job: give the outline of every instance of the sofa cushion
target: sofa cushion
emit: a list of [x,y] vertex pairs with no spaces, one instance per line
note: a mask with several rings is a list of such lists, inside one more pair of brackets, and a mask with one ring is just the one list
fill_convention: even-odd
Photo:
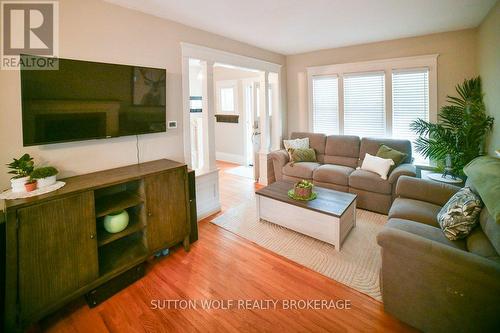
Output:
[[483,208],[480,214],[479,220],[481,228],[492,245],[495,248],[496,252],[500,254],[500,224],[496,222],[492,215],[488,211],[487,207],[483,207]]
[[468,235],[477,224],[479,220],[479,215],[482,208],[482,203],[478,195],[472,192],[469,187],[465,187],[454,194],[438,213],[438,222],[440,225],[447,238],[454,240],[464,238]]
[[491,243],[486,236],[480,227],[476,227],[469,235],[466,239],[467,250],[470,252],[487,258],[498,257],[499,255],[495,250]]
[[349,176],[355,169],[347,166],[328,164],[324,164],[326,165],[322,165],[316,169],[313,174],[313,180],[324,183],[329,183],[347,186],[349,185]]
[[412,159],[411,142],[408,140],[403,140],[380,138],[361,138],[359,159],[358,165],[360,166],[364,157],[367,152],[372,155],[376,155],[379,149],[382,144],[397,150],[408,155],[401,163],[411,163]]
[[299,178],[308,179],[312,179],[313,174],[314,170],[320,166],[320,164],[315,162],[299,162],[297,163],[287,163],[283,168],[283,174],[294,177]]
[[402,198],[396,198],[393,203],[388,214],[388,219],[395,218],[410,220],[418,222],[429,225],[434,227],[439,228],[439,225],[437,221],[437,215],[441,208],[441,206],[426,202],[412,199]]
[[304,138],[309,138],[309,147],[314,149],[316,153],[317,157],[317,160],[322,163],[324,162],[325,147],[326,141],[326,135],[324,134],[304,132],[293,132],[291,135],[291,139]]
[[391,185],[388,180],[384,180],[377,174],[373,172],[359,169],[351,173],[349,177],[349,186],[367,191],[386,194],[391,194],[392,190]]
[[311,148],[303,149],[299,149],[289,148],[288,151],[290,155],[290,158],[293,163],[302,162],[317,162],[315,151],[315,150]]
[[299,139],[287,140],[283,140],[283,145],[285,149],[289,155],[289,159],[292,160],[291,149],[308,149],[309,147],[309,138],[301,138]]
[[466,250],[466,245],[464,240],[451,241],[445,237],[441,229],[437,227],[435,227],[425,224],[403,219],[395,218],[390,218],[385,226],[408,232],[422,237],[436,242],[456,248],[462,250]]
[[468,183],[472,183],[476,192],[479,194],[482,200],[492,216],[496,219],[496,222],[500,224],[500,201],[498,198],[500,191],[500,158],[496,158],[491,156],[482,156],[473,160],[463,168],[464,173],[468,176]]
[[394,167],[390,169],[392,170],[396,167],[402,163],[402,161],[406,159],[407,154],[382,144],[379,148],[378,152],[377,152],[376,156],[379,157],[386,159],[392,159],[394,163]]
[[378,174],[382,179],[387,180],[387,175],[392,166],[394,166],[394,160],[390,159],[381,158],[367,153],[365,157],[360,169],[374,172]]
[[356,168],[359,157],[360,138],[356,136],[340,135],[329,135],[326,140],[325,153],[324,162],[327,163],[341,165]]

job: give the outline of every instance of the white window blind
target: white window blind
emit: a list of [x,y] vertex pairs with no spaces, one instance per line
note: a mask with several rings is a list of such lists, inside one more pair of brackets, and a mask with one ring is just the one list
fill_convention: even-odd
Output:
[[[419,118],[429,121],[429,70],[426,68],[424,69],[393,71],[392,76],[392,101],[393,107],[392,118],[392,133],[394,138],[411,140],[414,148],[414,140],[418,137],[410,128],[410,124],[415,120]],[[424,162],[425,158],[413,150],[413,156],[416,162]]]
[[364,73],[348,74],[344,75],[344,134],[349,135],[356,135],[362,137],[382,137],[386,135],[385,114],[385,80],[383,71],[373,73]]
[[316,76],[312,78],[312,82],[313,126],[313,132],[318,133],[323,133],[328,135],[339,134],[338,109],[338,76]]

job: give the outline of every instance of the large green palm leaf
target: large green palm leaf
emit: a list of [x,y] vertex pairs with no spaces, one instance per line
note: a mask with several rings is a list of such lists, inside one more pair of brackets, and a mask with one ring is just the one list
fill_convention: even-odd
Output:
[[481,79],[478,77],[469,80],[465,80],[462,84],[457,85],[456,90],[458,96],[448,96],[447,101],[451,104],[442,107],[438,117],[439,122],[434,124],[421,119],[418,119],[411,124],[411,129],[419,135],[415,142],[416,150],[424,156],[437,161],[442,161],[447,155],[451,155],[454,172],[458,174],[462,174],[462,169],[469,161],[482,154],[486,135],[492,130],[494,119],[486,115],[481,88]]

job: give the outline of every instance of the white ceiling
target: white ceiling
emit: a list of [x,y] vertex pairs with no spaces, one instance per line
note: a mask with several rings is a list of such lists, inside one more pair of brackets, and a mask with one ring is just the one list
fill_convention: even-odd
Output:
[[477,27],[497,0],[105,0],[105,1],[161,17],[253,45],[287,55],[322,49],[386,40]]

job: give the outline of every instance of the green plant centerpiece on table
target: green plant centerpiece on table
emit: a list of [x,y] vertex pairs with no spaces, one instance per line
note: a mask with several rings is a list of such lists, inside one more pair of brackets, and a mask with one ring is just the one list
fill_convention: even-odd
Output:
[[288,191],[288,196],[293,199],[298,200],[302,200],[306,201],[313,200],[317,197],[316,193],[312,191],[313,187],[313,183],[307,180],[302,180],[300,181],[294,185],[294,188]]
[[56,178],[59,171],[55,168],[51,166],[48,166],[44,167],[40,167],[36,168],[31,172],[30,177],[31,180],[36,180],[38,183],[38,188],[42,188],[53,185],[56,183]]
[[414,121],[409,127],[420,136],[414,141],[416,150],[427,158],[435,160],[440,168],[453,175],[463,177],[463,167],[473,159],[483,154],[486,135],[492,130],[494,118],[486,115],[481,86],[481,80],[479,76],[465,81],[456,86],[457,97],[448,95],[447,100],[449,104],[442,107],[438,116],[438,123],[434,124],[421,119]]
[[14,158],[12,162],[7,165],[9,169],[12,169],[7,173],[15,175],[11,180],[11,187],[13,192],[26,192],[25,185],[29,180],[29,177],[34,168],[34,164],[33,159],[29,154],[24,154],[18,159]]

